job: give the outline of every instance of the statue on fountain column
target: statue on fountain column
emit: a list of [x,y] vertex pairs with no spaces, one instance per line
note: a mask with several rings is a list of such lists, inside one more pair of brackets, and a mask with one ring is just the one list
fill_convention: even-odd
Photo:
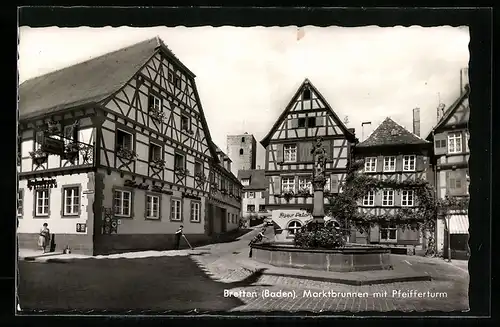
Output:
[[327,157],[326,155],[326,151],[322,144],[322,139],[323,138],[319,137],[316,142],[316,143],[310,153],[313,154],[315,165],[314,163],[313,176],[313,184],[315,190],[319,189],[323,189],[326,182],[325,170]]

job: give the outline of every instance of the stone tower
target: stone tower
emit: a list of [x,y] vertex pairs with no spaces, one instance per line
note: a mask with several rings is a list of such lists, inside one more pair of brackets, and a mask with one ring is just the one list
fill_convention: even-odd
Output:
[[245,132],[243,135],[227,135],[227,154],[232,161],[232,172],[236,175],[239,170],[247,170],[256,168],[256,141],[253,135],[249,134]]

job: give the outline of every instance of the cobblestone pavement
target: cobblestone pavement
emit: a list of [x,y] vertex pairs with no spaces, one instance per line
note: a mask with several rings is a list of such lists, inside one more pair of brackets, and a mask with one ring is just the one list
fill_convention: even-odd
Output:
[[[433,281],[396,283],[362,286],[356,286],[286,277],[264,275],[252,286],[227,290],[233,296],[246,303],[230,311],[286,311],[339,312],[346,311],[350,312],[371,311],[385,312],[390,311],[417,312],[430,311],[468,311],[468,274],[466,270],[455,267],[438,258],[425,258],[413,256],[393,256],[398,265],[406,265],[417,271],[425,271],[433,276]],[[237,261],[241,257],[248,256],[248,243],[255,231],[232,243],[212,245],[203,254],[192,257],[213,279],[224,283],[228,283],[243,279],[250,275],[251,271],[240,266]]]

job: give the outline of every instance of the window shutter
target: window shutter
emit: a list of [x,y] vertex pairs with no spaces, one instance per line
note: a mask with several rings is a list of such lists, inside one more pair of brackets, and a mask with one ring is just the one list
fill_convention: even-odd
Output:
[[327,162],[328,161],[332,161],[333,159],[332,142],[331,140],[327,140],[323,142],[324,147],[326,151]]
[[298,119],[294,118],[295,119],[291,119],[291,128],[298,128]]
[[458,172],[460,177],[461,185],[460,191],[460,195],[466,195],[468,190],[467,189],[467,184],[466,169],[463,169]]
[[323,117],[319,116],[320,117],[316,117],[316,126],[323,126]]
[[284,161],[283,152],[283,144],[278,144],[277,149],[277,162],[281,163],[282,162]]
[[297,143],[296,146],[296,161],[299,162],[303,160],[303,154],[301,153],[303,150],[303,146],[302,148],[301,143]]
[[416,158],[416,164],[415,162],[416,167],[416,171],[423,171],[425,170],[423,156],[421,155],[417,155]]
[[383,170],[384,158],[383,156],[379,156],[378,155],[377,160],[376,172],[382,172]]
[[371,227],[369,234],[370,234],[370,242],[372,243],[376,243],[380,242],[380,230],[378,225],[374,225],[376,226]]
[[381,206],[382,204],[382,200],[383,190],[379,190],[377,191],[373,191],[375,192],[374,201],[374,205],[377,206]]
[[153,95],[149,95],[148,100],[148,109],[151,109],[153,106]]
[[400,206],[402,203],[402,191],[398,190],[394,190],[394,205],[396,206]]
[[281,192],[281,180],[280,176],[275,176],[273,177],[274,189],[274,194],[280,194]]
[[330,189],[332,193],[338,193],[339,189],[339,182],[338,175],[336,174],[331,174],[331,179],[330,177],[331,185]]
[[403,230],[402,228],[398,228],[397,231],[397,240],[400,241],[417,241],[419,237],[418,232],[417,230],[413,230],[409,228],[405,228],[403,232]]
[[396,158],[396,165],[395,169],[396,167],[396,172],[401,172],[403,169],[403,155],[397,155]]
[[[434,149],[435,155],[442,155],[447,153],[447,147],[448,149],[447,141],[447,137],[446,133],[440,133],[442,134],[438,134],[434,135]],[[441,147],[441,146],[443,142],[441,141],[444,141],[444,147]],[[439,145],[439,147],[435,146],[438,145]]]

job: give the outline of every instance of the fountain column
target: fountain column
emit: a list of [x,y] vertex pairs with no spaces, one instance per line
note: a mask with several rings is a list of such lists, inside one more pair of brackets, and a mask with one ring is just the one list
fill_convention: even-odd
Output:
[[314,193],[312,217],[313,215],[313,223],[324,223],[325,212],[324,209],[324,187],[326,183],[325,169],[326,163],[326,151],[322,143],[322,139],[321,137],[317,139],[316,143],[311,152],[314,158],[314,165],[312,177],[312,182]]

